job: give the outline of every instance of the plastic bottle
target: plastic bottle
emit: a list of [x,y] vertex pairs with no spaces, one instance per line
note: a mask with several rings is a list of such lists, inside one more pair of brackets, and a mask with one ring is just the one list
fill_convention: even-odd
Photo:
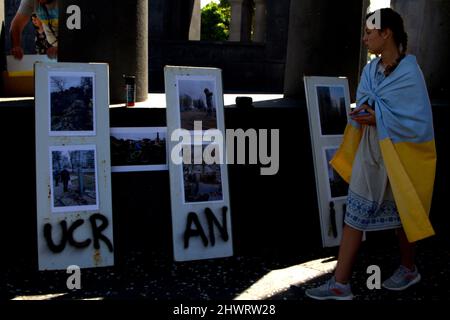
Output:
[[135,106],[136,96],[136,89],[135,76],[125,76],[124,74],[125,84],[125,95],[126,107],[131,107]]

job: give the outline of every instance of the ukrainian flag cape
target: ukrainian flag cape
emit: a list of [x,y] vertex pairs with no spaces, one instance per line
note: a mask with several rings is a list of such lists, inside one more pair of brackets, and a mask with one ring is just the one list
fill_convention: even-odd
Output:
[[[428,218],[431,204],[434,183],[436,163],[436,154],[431,107],[423,75],[414,56],[408,54],[399,64],[395,70],[378,85],[374,80],[379,58],[374,60],[364,68],[357,93],[357,106],[367,103],[375,106],[376,120],[380,146],[383,158],[401,221],[409,242],[414,242],[433,235],[434,231]],[[345,131],[343,141],[331,162],[336,171],[348,182],[350,182],[353,162],[362,136],[362,126],[350,119]]]

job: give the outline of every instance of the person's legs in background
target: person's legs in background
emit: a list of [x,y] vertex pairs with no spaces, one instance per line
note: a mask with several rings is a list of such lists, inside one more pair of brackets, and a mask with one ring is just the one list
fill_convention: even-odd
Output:
[[399,244],[401,259],[401,265],[411,270],[413,270],[415,266],[415,244],[409,242],[403,229],[404,228],[402,228],[397,231],[398,241],[399,239]]

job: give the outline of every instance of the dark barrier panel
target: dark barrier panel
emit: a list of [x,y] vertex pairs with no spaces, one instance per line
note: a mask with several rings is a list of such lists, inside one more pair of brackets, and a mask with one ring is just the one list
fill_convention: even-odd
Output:
[[[308,246],[320,246],[319,223],[316,206],[314,174],[311,153],[306,106],[303,104],[297,107],[287,108],[256,108],[248,109],[226,108],[225,113],[226,129],[280,129],[280,170],[276,176],[260,176],[260,165],[229,165],[229,182],[235,255],[298,254]],[[116,229],[116,239],[121,250],[128,250],[138,248],[143,250],[171,252],[172,248],[171,239],[169,176],[166,172],[128,173],[112,173],[114,218]],[[111,127],[156,127],[165,126],[165,109],[139,109],[113,108],[111,112]]]
[[0,103],[0,130],[2,137],[0,163],[2,170],[1,207],[1,215],[0,248],[4,255],[1,265],[28,265],[37,269],[36,213],[35,164],[35,133],[33,100],[28,100],[11,103]]
[[[312,250],[319,249],[321,245],[314,175],[306,107],[304,102],[295,102],[293,107],[278,108],[274,107],[247,109],[225,108],[226,128],[280,129],[280,169],[276,176],[261,176],[259,165],[229,165],[229,182],[235,255],[260,256],[278,255],[289,257],[297,257]],[[15,265],[19,263],[35,268],[37,260],[36,240],[34,112],[33,100],[0,104],[0,129],[2,140],[2,154],[0,161],[2,172],[2,214],[0,238],[0,249],[6,259],[6,264]],[[143,254],[160,253],[170,256],[172,251],[171,232],[169,178],[168,171],[139,173],[112,173],[113,213],[117,264],[131,250],[142,250]],[[449,240],[450,218],[447,212],[446,192],[450,190],[449,145],[450,128],[447,123],[450,118],[450,109],[448,105],[433,106],[438,157],[438,165],[431,218],[439,237]],[[111,127],[124,127],[165,126],[165,109],[113,108],[110,112]]]
[[[169,171],[159,171],[157,172],[134,172],[112,173],[112,187],[114,234],[116,245],[116,257],[119,263],[124,253],[131,250],[142,250],[144,254],[154,252],[171,253],[171,243],[170,194]],[[166,109],[126,108],[112,108],[110,112],[110,127],[166,127]]]

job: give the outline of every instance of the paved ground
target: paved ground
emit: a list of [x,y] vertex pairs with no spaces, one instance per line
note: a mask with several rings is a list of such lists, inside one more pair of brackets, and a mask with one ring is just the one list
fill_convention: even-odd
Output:
[[[299,257],[278,257],[272,254],[270,258],[242,256],[220,259],[180,263],[173,263],[171,257],[136,251],[126,256],[123,263],[117,267],[82,270],[81,290],[71,291],[66,288],[66,280],[68,275],[65,271],[37,272],[20,260],[14,268],[9,268],[3,272],[1,282],[2,298],[9,300],[24,300],[123,299],[144,299],[154,301],[184,300],[191,301],[232,300],[282,300],[309,301],[304,295],[304,289],[318,284],[329,277],[329,273],[334,267],[336,250],[329,248],[303,254]],[[352,281],[353,289],[357,301],[395,302],[400,301],[434,301],[441,302],[450,300],[450,246],[435,239],[421,241],[418,247],[418,264],[423,280],[418,284],[403,292],[391,292],[384,290],[369,291],[366,286],[367,273],[366,268],[370,265],[379,265],[382,271],[382,277],[386,278],[397,266],[397,249],[393,246],[378,247],[374,241],[365,244],[360,252]]]

